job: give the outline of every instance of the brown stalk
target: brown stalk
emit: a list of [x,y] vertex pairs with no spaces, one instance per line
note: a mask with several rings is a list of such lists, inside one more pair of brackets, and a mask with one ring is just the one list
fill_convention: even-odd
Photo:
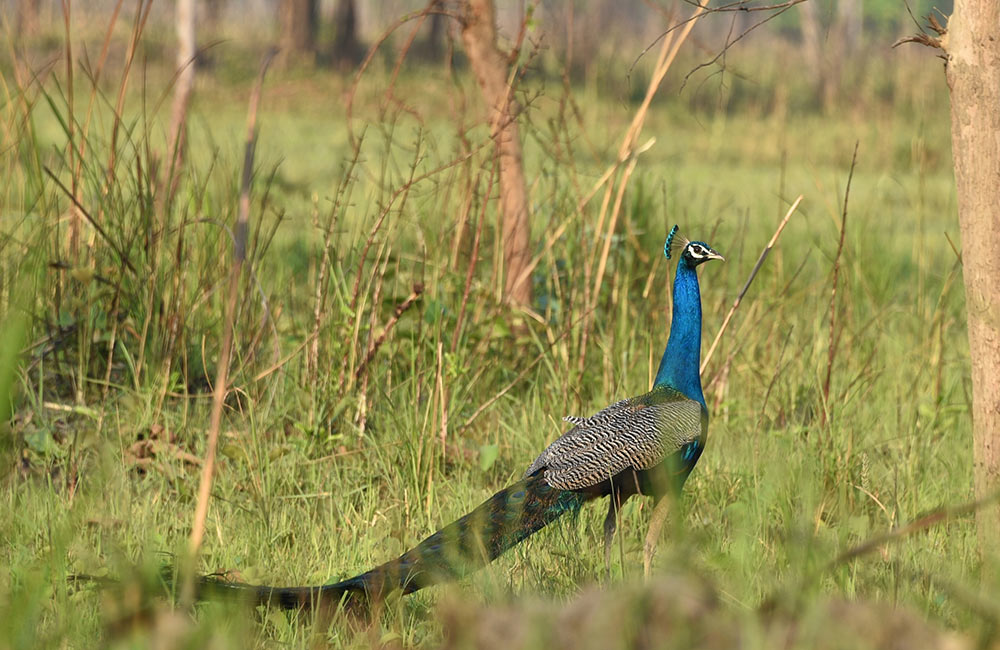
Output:
[[[801,194],[793,203],[780,223],[768,244],[764,248],[742,289],[739,293],[723,322],[701,365],[700,372],[704,371],[731,319],[736,310],[739,306],[749,287],[791,216],[804,198]],[[654,508],[644,545],[644,576],[648,579],[651,573],[652,561],[661,532],[670,508],[671,500],[663,498]]]
[[116,165],[118,133],[121,125],[127,87],[131,68],[154,0],[136,0],[136,13],[125,61],[124,67],[119,85],[112,127],[112,133],[109,151],[109,158],[107,166],[106,185],[110,186],[112,182]]
[[[582,214],[584,209],[598,192],[607,182],[618,168],[619,164],[616,162],[608,167],[600,179],[597,180],[585,196],[577,202],[576,209],[559,224],[548,237],[540,252],[530,261],[515,282],[520,283],[531,274],[543,258],[550,253],[553,246],[564,234],[572,222]],[[655,141],[651,139],[648,143],[634,153],[643,153]],[[586,275],[585,289],[590,286],[589,275]],[[606,206],[602,206],[602,212],[606,210]]]
[[[106,62],[113,33],[124,0],[117,0],[112,11],[108,24],[97,66],[90,78],[91,90],[85,119],[82,128],[82,138],[80,144],[80,157],[76,169],[72,171],[77,178],[82,172],[82,164],[86,149],[87,139],[97,97],[100,86],[100,80]],[[101,218],[100,211],[97,218]]]
[[193,602],[195,581],[194,563],[201,545],[209,503],[218,438],[225,398],[227,391],[228,374],[232,349],[235,314],[242,271],[246,256],[250,203],[250,192],[257,135],[256,119],[264,76],[275,54],[272,50],[264,59],[249,102],[245,151],[238,213],[234,235],[233,262],[230,272],[228,293],[223,324],[223,335],[213,392],[213,400],[209,426],[207,447],[199,485],[198,496],[189,543],[188,561],[183,578],[182,603],[189,604]]
[[617,222],[628,183],[637,164],[637,158],[633,157],[628,163],[622,175],[618,188],[607,231],[603,238],[603,250],[598,264],[593,295],[595,302],[599,295],[614,233],[616,229]]
[[115,242],[101,226],[98,222],[81,203],[71,189],[66,187],[59,179],[54,172],[46,166],[43,166],[43,170],[72,203],[77,213],[86,219],[94,229],[114,251],[118,256],[120,261],[133,273],[137,273],[135,266],[132,264],[125,253]]
[[[601,234],[607,215],[607,211],[616,184],[610,181],[614,178],[614,171],[636,154],[635,145],[641,133],[651,102],[664,78],[698,18],[706,11],[706,7],[699,5],[687,20],[676,38],[674,31],[677,25],[670,28],[664,38],[644,100],[636,112],[619,148],[618,159],[602,178],[607,184],[596,231]],[[612,212],[597,274],[592,276],[591,271],[601,245],[601,240],[595,242],[594,253],[586,259],[584,272],[585,277],[584,300],[588,313],[592,313],[600,294],[605,265],[610,246],[610,239],[620,211],[621,200],[635,164],[629,162],[618,184],[618,199]],[[583,324],[580,342],[578,372],[582,375],[592,319],[586,318]],[[593,277],[593,291],[589,286]]]
[[392,315],[381,333],[373,340],[369,346],[365,357],[358,367],[355,372],[355,380],[360,379],[366,371],[369,364],[372,361],[378,350],[385,341],[388,335],[400,318],[420,297],[424,290],[424,285],[417,283],[413,285],[410,295],[401,303],[396,306]]
[[404,61],[416,37],[432,9],[438,4],[438,0],[432,0],[416,17],[416,22],[397,56],[385,94],[388,97],[395,97],[394,89]]
[[566,337],[580,321],[584,317],[582,316],[569,324],[566,329],[553,339],[552,339],[547,348],[540,353],[530,362],[526,365],[516,377],[493,396],[481,405],[463,422],[458,431],[459,436],[477,418],[488,408],[507,393],[525,377],[529,371],[543,359],[559,341]]
[[[464,185],[465,195],[461,210],[455,224],[455,231],[452,242],[450,259],[451,263],[451,270],[457,272],[460,260],[462,244],[465,240],[469,225],[469,216],[472,211],[480,183],[483,171],[480,167],[476,172],[474,180],[467,168],[462,175]],[[443,200],[441,205],[448,205],[447,200]],[[449,187],[449,196],[452,189]]]
[[[480,145],[476,149],[443,164],[421,175],[413,176],[402,186],[395,191],[381,212],[362,249],[361,258],[353,287],[350,307],[352,311],[357,303],[364,262],[377,234],[396,200],[402,195],[406,194],[413,186],[446,170],[456,166],[469,159],[486,145]],[[414,164],[415,169],[417,160]]]
[[831,297],[830,302],[830,327],[827,365],[823,387],[823,410],[821,424],[826,424],[828,420],[829,407],[829,395],[832,371],[839,337],[837,333],[836,311],[837,305],[836,301],[840,267],[840,261],[843,249],[846,231],[846,220],[848,212],[848,204],[849,194],[857,159],[858,143],[856,143],[846,185],[841,220],[839,240],[833,268]]
[[436,378],[440,409],[440,437],[442,458],[446,460],[447,454],[447,438],[448,416],[447,403],[448,405],[448,397],[444,383],[444,372],[443,367],[444,357],[443,342],[439,338],[437,348],[437,367]]
[[456,350],[461,333],[474,274],[478,259],[481,237],[487,207],[497,173],[495,163],[491,170],[487,190],[483,198],[478,223],[474,237],[472,249],[467,269],[463,294],[450,347],[451,353]]
[[[327,275],[330,269],[332,249],[331,244],[336,228],[340,209],[349,203],[352,185],[351,180],[360,156],[360,147],[362,140],[358,140],[348,166],[342,178],[336,195],[336,199],[327,222],[323,236],[322,256],[317,273],[313,310],[313,327],[311,336],[312,342],[306,359],[307,377],[310,383],[314,383],[319,365],[319,339],[325,310],[327,294]],[[317,220],[316,226],[320,227]]]
[[[366,280],[364,291],[359,291],[358,295],[364,297],[357,303],[357,308],[352,316],[353,321],[351,341],[349,351],[345,356],[342,368],[342,378],[353,377],[363,350],[367,350],[375,324],[379,302],[379,292],[382,279],[380,272],[380,265],[384,265],[384,257],[388,258],[389,243],[385,241],[380,243]],[[360,341],[363,329],[362,323],[367,306],[369,310],[369,325],[366,332],[367,339],[363,347]],[[351,385],[340,382],[341,391],[349,389]],[[362,379],[367,382],[367,375],[363,375]]]
[[[66,95],[68,117],[66,121],[68,142],[68,166],[72,171],[77,168],[76,160],[77,156],[75,128],[73,70],[71,15],[72,0],[61,0],[63,18],[65,34],[65,64],[67,79],[66,84],[67,88]],[[81,217],[75,205],[79,202],[79,195],[78,191],[79,177],[76,173],[71,178],[71,188],[74,205],[70,210],[69,235],[69,250],[70,258],[74,264],[78,262],[77,257],[81,227]]]
[[[371,308],[369,309],[365,348],[373,355],[374,341],[373,337],[378,319],[378,308],[381,304],[385,275],[391,254],[388,243],[383,243],[380,247],[373,265],[368,285],[370,291],[366,291],[366,296],[371,295]],[[359,397],[360,407],[358,413],[358,437],[363,437],[366,430],[368,397],[368,389],[370,382],[370,375],[366,373],[361,376],[361,385]],[[357,349],[357,341],[358,329],[355,329],[355,341],[352,351]],[[360,327],[361,319],[360,317],[356,319],[356,328]]]
[[[124,0],[117,0],[111,15],[96,68],[91,77],[91,91],[86,115],[82,129],[81,155],[77,168],[73,173],[78,177],[82,172],[82,162],[85,154],[91,120],[93,115],[103,70],[106,63],[113,32]],[[119,276],[112,303],[109,320],[112,324],[106,358],[106,369],[104,377],[104,383],[101,390],[102,400],[106,398],[109,388],[118,333],[119,321],[119,312],[122,283],[124,279],[124,265],[119,271]],[[96,269],[96,257],[92,256],[89,261],[91,269]],[[102,220],[103,204],[99,209],[98,220]],[[88,244],[92,248],[95,242],[93,233]],[[141,179],[139,179],[139,186],[141,195]],[[140,165],[138,157],[136,163]]]
[[[104,193],[112,186],[117,163],[117,144],[119,130],[121,126],[126,92],[132,64],[147,20],[152,6],[152,0],[136,0],[136,12],[124,66],[121,76],[112,124],[112,131],[105,177]],[[137,386],[141,381],[145,358],[145,350],[148,342],[151,323],[155,313],[153,307],[156,291],[155,283],[149,283],[149,291],[147,292],[143,323],[139,340],[139,349],[136,359],[135,379]],[[157,252],[152,257],[155,261]]]
[[289,361],[300,353],[306,346],[311,344],[314,338],[314,334],[311,334],[291,352],[285,356],[276,361],[269,367],[259,372],[254,378],[255,382],[259,381],[274,373],[285,365]]
[[806,583],[823,573],[831,571],[842,565],[853,561],[913,535],[973,514],[1000,501],[1000,490],[988,494],[981,498],[970,502],[966,502],[956,506],[942,505],[910,522],[894,528],[884,533],[876,535],[842,552],[820,569],[805,576],[790,586],[773,593],[762,601],[758,608],[762,611],[768,611],[776,607],[782,592],[789,593],[801,593]]
[[954,506],[943,505],[908,523],[881,534],[874,536],[863,542],[842,552],[828,564],[827,569],[832,569],[841,564],[846,563],[870,553],[890,543],[898,541],[915,533],[929,529],[938,524],[947,522],[973,513],[1000,500],[1000,491],[996,491],[980,499]]
[[[346,123],[350,125],[353,114],[353,104],[361,79],[381,45],[400,27],[411,20],[424,20],[428,14],[438,14],[452,17],[457,20],[458,16],[445,11],[433,9],[437,2],[430,2],[423,11],[406,14],[400,18],[375,39],[358,68],[350,87],[347,92],[345,100]],[[348,127],[348,133],[352,147],[357,145],[353,130]]]
[[761,253],[746,281],[734,301],[701,364],[700,373],[704,372],[722,336],[726,330],[735,312],[740,305],[742,300],[777,240],[791,217],[803,199],[800,194],[790,207],[766,246]]

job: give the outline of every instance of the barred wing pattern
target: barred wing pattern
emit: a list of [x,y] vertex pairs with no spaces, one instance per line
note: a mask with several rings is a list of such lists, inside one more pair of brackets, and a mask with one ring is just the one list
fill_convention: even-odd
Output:
[[575,426],[547,447],[528,469],[527,476],[544,467],[545,480],[552,488],[569,490],[591,487],[630,467],[641,471],[657,466],[668,456],[703,434],[702,405],[674,390],[658,388],[644,395],[620,401],[587,418],[571,416],[564,418]]

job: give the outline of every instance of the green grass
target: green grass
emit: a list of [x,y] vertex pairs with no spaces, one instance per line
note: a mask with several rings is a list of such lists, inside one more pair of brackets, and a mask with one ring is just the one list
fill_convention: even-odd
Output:
[[[9,324],[29,314],[28,347],[19,366],[0,368],[16,382],[0,500],[0,648],[107,645],[216,647],[333,645],[474,646],[476,622],[493,621],[532,647],[573,624],[571,614],[614,601],[671,605],[673,597],[692,597],[678,633],[665,623],[656,642],[668,647],[717,643],[700,627],[717,620],[751,647],[771,647],[783,621],[799,622],[799,647],[814,647],[854,624],[833,611],[842,598],[879,613],[897,605],[933,626],[988,641],[993,621],[973,605],[980,574],[973,519],[963,517],[831,570],[823,567],[841,551],[937,506],[971,499],[970,391],[960,268],[944,234],[958,243],[945,87],[926,61],[876,58],[866,64],[871,74],[835,115],[810,112],[801,81],[779,82],[783,52],[778,47],[746,53],[752,80],[663,93],[640,139],[657,138],[632,177],[587,346],[580,342],[584,261],[594,245],[599,196],[578,216],[573,208],[612,160],[635,107],[614,91],[584,85],[570,89],[583,121],[560,114],[561,86],[542,76],[525,81],[534,98],[522,122],[537,247],[567,218],[567,231],[542,258],[534,279],[542,322],[512,314],[497,302],[495,200],[485,208],[483,243],[455,347],[472,234],[454,250],[456,224],[466,202],[474,231],[488,183],[489,150],[419,183],[393,204],[364,261],[361,257],[374,222],[410,173],[431,171],[461,151],[456,123],[474,147],[486,138],[474,85],[422,67],[405,72],[396,91],[416,113],[378,111],[387,71],[374,69],[359,92],[353,126],[366,136],[351,175],[341,79],[273,72],[264,88],[252,218],[251,274],[244,279],[232,381],[201,562],[204,571],[233,570],[252,583],[314,584],[355,574],[404,550],[512,481],[563,428],[562,415],[582,415],[647,388],[668,333],[668,267],[658,255],[667,227],[711,242],[729,261],[701,269],[706,340],[711,340],[777,222],[795,195],[807,197],[756,280],[704,376],[712,419],[709,443],[659,549],[655,585],[640,587],[648,501],[627,504],[608,590],[589,591],[603,573],[599,506],[549,527],[473,578],[394,601],[370,630],[208,605],[191,616],[173,611],[153,577],[165,554],[184,552],[194,509],[198,468],[179,454],[203,455],[231,247],[223,225],[234,222],[251,71],[202,77],[190,120],[190,159],[175,200],[162,208],[150,194],[152,151],[162,148],[165,113],[143,116],[143,100],[163,93],[165,73],[154,66],[129,92],[114,187],[103,189],[117,82],[103,82],[80,177],[81,199],[138,270],[131,274],[103,238],[75,259],[67,257],[68,200],[40,168],[47,165],[67,185],[73,176],[67,157],[65,78],[24,91],[35,102],[28,124],[6,63],[2,170],[4,346],[22,347]],[[831,278],[850,156],[859,142],[837,298],[837,348],[828,403],[821,392],[828,359]],[[377,351],[366,381],[351,379],[364,351],[417,281],[427,288]],[[66,584],[73,571],[119,577],[126,586],[105,595]],[[306,362],[317,292],[323,296],[316,372]],[[646,623],[614,617],[603,629],[638,635]],[[332,228],[328,274],[317,289],[326,228]],[[79,123],[90,96],[79,75],[74,100]],[[523,372],[525,376],[463,428],[463,423]],[[782,614],[757,614],[758,604],[772,597]],[[350,304],[361,266],[357,305]]]

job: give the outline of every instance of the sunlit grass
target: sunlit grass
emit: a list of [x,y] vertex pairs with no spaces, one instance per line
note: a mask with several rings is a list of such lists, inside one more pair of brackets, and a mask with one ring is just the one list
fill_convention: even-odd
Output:
[[[820,636],[831,598],[903,606],[936,625],[976,636],[987,626],[960,589],[976,590],[980,572],[972,519],[960,519],[831,571],[823,568],[838,552],[938,505],[971,498],[969,388],[960,268],[944,234],[958,242],[945,101],[917,83],[894,104],[867,90],[858,101],[871,107],[823,116],[780,105],[777,63],[758,51],[761,87],[716,88],[712,110],[692,91],[656,103],[643,135],[657,143],[639,158],[586,350],[579,348],[583,259],[593,247],[595,205],[575,217],[576,204],[611,162],[631,114],[620,98],[573,87],[585,124],[560,116],[556,83],[530,104],[523,129],[537,243],[569,218],[566,232],[541,259],[534,279],[540,320],[512,315],[495,301],[495,204],[481,212],[490,166],[489,150],[414,186],[373,236],[372,227],[412,170],[427,172],[459,154],[458,115],[471,142],[484,140],[474,92],[462,114],[451,84],[432,73],[403,75],[398,90],[425,120],[401,112],[377,119],[383,79],[377,69],[359,94],[353,129],[366,133],[353,174],[343,181],[352,155],[341,101],[347,82],[272,75],[264,93],[252,229],[263,223],[244,290],[234,374],[202,556],[204,571],[233,570],[246,582],[316,584],[356,573],[399,553],[516,478],[541,449],[564,430],[562,415],[583,415],[647,388],[668,333],[668,269],[658,253],[669,225],[710,242],[730,261],[701,269],[706,338],[712,336],[789,201],[804,193],[805,201],[762,270],[704,377],[712,418],[709,443],[656,559],[677,590],[696,576],[720,601],[709,609],[756,647],[769,647],[769,635],[753,610],[773,597]],[[222,317],[220,290],[229,257],[248,88],[207,78],[198,89],[190,123],[191,159],[175,203],[158,213],[145,148],[162,147],[162,122],[141,120],[141,85],[131,91],[115,191],[101,194],[111,116],[99,105],[82,177],[81,202],[103,218],[141,272],[131,275],[100,240],[78,260],[64,259],[68,201],[40,170],[43,164],[66,182],[65,130],[52,115],[68,108],[52,83],[33,111],[30,131],[16,101],[5,104],[3,168],[11,180],[1,189],[4,346],[18,345],[8,324],[17,314],[16,288],[32,280],[30,346],[19,369],[0,514],[0,646],[152,644],[173,634],[193,646],[308,645],[318,636],[338,645],[439,645],[445,629],[462,630],[496,604],[572,600],[603,575],[599,506],[558,522],[467,581],[392,601],[372,631],[206,605],[192,617],[172,611],[156,583],[156,568],[186,547]],[[650,504],[636,499],[625,508],[609,598],[640,599],[641,549]],[[860,150],[847,219],[830,402],[822,402],[822,380],[828,363],[830,278],[850,157],[857,140]],[[356,380],[357,360],[417,282],[426,288]],[[66,585],[70,572],[120,577],[126,588],[106,595]],[[483,213],[483,239],[460,334],[453,345],[475,230]],[[317,294],[321,296],[318,368],[307,367]],[[913,80],[913,62],[903,59],[897,70],[870,65],[885,78]],[[325,230],[332,227],[326,280],[317,288]],[[21,262],[29,254],[51,265],[34,281]],[[524,371],[524,377],[472,420],[474,413]],[[455,238],[458,219],[468,204],[468,234]],[[112,329],[117,341],[110,371],[105,363]],[[111,316],[120,277],[117,331]],[[140,346],[145,317],[152,330]]]

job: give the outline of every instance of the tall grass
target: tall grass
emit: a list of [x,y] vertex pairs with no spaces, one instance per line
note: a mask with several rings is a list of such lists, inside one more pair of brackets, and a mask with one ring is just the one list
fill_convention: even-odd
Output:
[[[676,591],[692,595],[691,620],[717,619],[749,646],[770,647],[770,620],[756,610],[770,599],[819,638],[842,623],[830,613],[843,598],[880,610],[898,605],[937,626],[990,642],[995,615],[969,595],[979,582],[972,520],[959,518],[851,563],[824,569],[840,551],[941,504],[965,501],[971,494],[969,391],[959,262],[945,238],[956,226],[943,92],[918,60],[874,57],[841,114],[810,112],[803,79],[785,77],[786,45],[748,50],[740,62],[753,76],[703,81],[678,95],[670,75],[644,126],[656,143],[638,155],[615,229],[599,229],[600,200],[579,206],[615,157],[634,109],[614,88],[550,83],[542,64],[525,72],[520,98],[537,249],[532,313],[512,313],[500,302],[496,172],[473,88],[461,70],[405,66],[388,98],[382,91],[392,65],[376,59],[356,91],[350,124],[334,99],[348,88],[343,80],[273,75],[264,86],[250,204],[253,224],[234,322],[234,355],[202,558],[204,571],[227,570],[250,582],[313,584],[354,573],[396,554],[519,475],[538,451],[562,432],[562,415],[581,415],[648,387],[667,335],[670,270],[658,253],[669,224],[711,243],[730,261],[702,272],[705,338],[712,337],[792,197],[807,196],[755,281],[703,375],[712,418],[709,444],[657,554],[658,581],[646,591],[638,584],[648,503],[627,505],[612,580],[627,585],[590,598],[668,604]],[[79,59],[35,71],[18,58],[4,62],[1,265],[4,332],[1,374],[16,378],[1,509],[0,637],[5,645],[313,645],[476,645],[475,627],[496,620],[524,621],[525,644],[545,643],[546,623],[505,602],[524,599],[570,600],[602,574],[598,512],[550,527],[467,582],[394,601],[371,627],[304,621],[274,611],[247,616],[213,604],[190,615],[172,609],[156,580],[163,553],[185,552],[219,349],[250,78],[222,84],[225,70],[198,86],[192,110],[187,163],[167,193],[163,102],[170,74],[140,57],[147,27],[139,15],[125,45],[111,38],[105,74]],[[123,585],[102,595],[66,584],[69,572],[116,576]],[[859,142],[847,230],[840,229],[844,194],[855,141]],[[590,259],[610,241],[599,283]],[[837,260],[839,274],[831,333],[831,272]],[[831,335],[838,351],[826,386]],[[646,628],[621,625],[626,639]]]

